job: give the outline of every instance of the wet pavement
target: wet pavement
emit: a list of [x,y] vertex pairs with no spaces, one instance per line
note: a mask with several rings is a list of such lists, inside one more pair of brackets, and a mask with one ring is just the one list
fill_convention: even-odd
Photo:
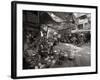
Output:
[[54,68],[61,67],[77,67],[86,66],[90,66],[91,64],[91,57],[90,48],[90,44],[85,44],[79,48],[81,48],[81,50],[79,52],[75,53],[75,55],[73,59],[69,59],[68,57],[65,57],[63,61],[62,60],[60,64],[56,64],[53,66]]

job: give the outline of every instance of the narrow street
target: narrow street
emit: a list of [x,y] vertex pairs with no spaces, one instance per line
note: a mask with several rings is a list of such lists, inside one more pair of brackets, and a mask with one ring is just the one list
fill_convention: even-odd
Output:
[[79,67],[83,66],[81,67],[86,66],[90,66],[91,64],[90,56],[91,58],[90,53],[90,44],[85,44],[79,48],[81,48],[81,52],[80,50],[77,54],[76,52],[75,55],[74,59],[71,60],[67,58],[63,59],[65,60],[61,62],[63,63],[59,65],[58,64],[54,65],[55,69],[57,67]]

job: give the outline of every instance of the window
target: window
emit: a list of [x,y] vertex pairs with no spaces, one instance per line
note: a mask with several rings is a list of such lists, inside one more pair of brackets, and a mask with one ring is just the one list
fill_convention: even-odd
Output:
[[79,24],[78,27],[78,29],[83,29],[83,24]]

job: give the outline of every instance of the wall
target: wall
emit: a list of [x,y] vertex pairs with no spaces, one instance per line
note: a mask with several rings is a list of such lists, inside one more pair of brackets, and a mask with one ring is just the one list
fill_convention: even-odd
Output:
[[[11,80],[10,76],[11,66],[10,67],[11,63],[11,10],[10,12],[11,7],[10,2],[11,4],[11,0],[0,0],[0,80]],[[90,5],[95,5],[99,6],[99,8],[100,10],[100,0],[30,0],[36,2],[36,1],[38,2],[42,2],[57,3],[71,4],[75,4]],[[99,74],[83,75],[72,76],[56,77],[42,78],[42,80],[96,80],[100,80],[100,69],[99,70]],[[28,80],[41,80],[40,78],[35,78],[37,79],[25,79]],[[100,41],[100,37],[99,36],[98,41]],[[98,17],[99,17],[99,21],[98,22],[100,21],[100,15]],[[98,56],[98,57],[100,57],[100,55],[99,53]],[[25,1],[27,0],[23,0],[21,1]],[[99,33],[100,35],[100,31],[98,31]],[[100,13],[100,11],[99,11],[99,15]],[[100,42],[98,43],[99,45],[100,43]],[[98,30],[100,30],[99,28]],[[100,62],[100,58],[99,59]],[[100,67],[100,63],[99,66]],[[99,25],[100,27],[100,24]],[[100,45],[99,46],[100,48]]]

